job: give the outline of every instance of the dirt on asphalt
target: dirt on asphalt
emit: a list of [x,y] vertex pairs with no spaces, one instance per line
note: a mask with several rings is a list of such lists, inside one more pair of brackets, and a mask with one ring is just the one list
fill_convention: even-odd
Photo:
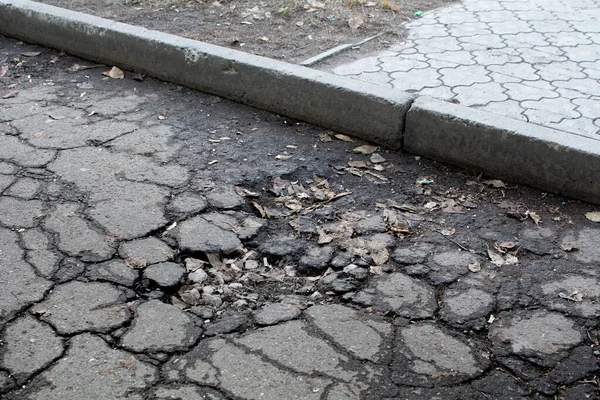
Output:
[[[61,93],[64,105],[70,105],[96,89],[150,96],[158,85],[167,85],[170,97],[157,98],[150,104],[152,116],[179,131],[175,141],[181,146],[175,162],[195,172],[188,186],[182,189],[202,193],[213,191],[221,186],[236,187],[236,193],[247,201],[241,208],[244,212],[269,221],[258,236],[248,243],[250,248],[258,249],[263,243],[280,236],[298,236],[317,244],[341,243],[368,233],[387,232],[401,242],[423,241],[461,248],[488,258],[484,236],[472,235],[474,231],[486,232],[491,225],[511,233],[505,238],[512,241],[517,231],[525,227],[550,229],[554,233],[590,224],[583,214],[596,209],[588,204],[484,176],[477,170],[468,171],[405,153],[393,151],[302,122],[244,106],[230,101],[150,78],[139,81],[133,73],[125,72],[124,79],[111,79],[106,76],[110,67],[77,61],[61,52],[27,44],[27,51],[0,59],[0,93],[6,100],[18,95],[19,91],[34,85],[52,86],[70,81],[69,90]],[[544,238],[543,252],[519,246],[511,248],[524,261],[559,252],[568,257],[553,238]],[[299,275],[318,275],[325,270],[307,263]],[[370,264],[374,261],[368,248],[358,258]],[[374,215],[383,218],[384,224],[378,223],[369,227],[366,221]],[[283,267],[287,259],[274,255],[270,263]],[[280,285],[279,291],[266,290],[268,297],[278,296],[285,285]],[[357,231],[353,227],[358,220],[367,227]],[[59,196],[66,198],[71,195],[66,191]],[[3,38],[10,47],[13,40]],[[297,289],[295,276],[291,286]],[[508,253],[501,246],[498,251]]]
[[42,0],[41,2],[114,20],[235,49],[254,54],[297,63],[341,44],[358,43],[366,38],[382,34],[374,40],[351,52],[369,52],[384,49],[400,40],[405,34],[402,23],[418,17],[414,14],[453,3],[453,0],[404,0],[382,1],[350,0],[265,0],[261,1],[241,0],[204,1],[194,0],[100,0],[91,2],[86,0]]

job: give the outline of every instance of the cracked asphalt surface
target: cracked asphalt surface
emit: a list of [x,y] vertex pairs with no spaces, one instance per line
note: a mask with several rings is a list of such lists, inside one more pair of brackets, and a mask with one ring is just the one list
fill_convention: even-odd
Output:
[[127,71],[122,81],[100,75],[109,67],[97,67],[54,51],[0,37],[0,396],[7,399],[494,399],[598,399],[600,226],[583,217],[593,206],[432,162],[407,154],[363,147],[363,155],[352,150],[364,143],[338,140],[333,132],[148,78],[140,81]]

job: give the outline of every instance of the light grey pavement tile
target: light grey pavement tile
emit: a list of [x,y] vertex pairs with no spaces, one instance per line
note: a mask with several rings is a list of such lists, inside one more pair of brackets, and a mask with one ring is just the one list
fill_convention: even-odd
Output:
[[357,76],[352,76],[352,78],[358,80],[367,82],[382,86],[392,87],[391,80],[393,79],[388,76],[380,73],[363,73]]
[[419,61],[414,59],[407,58],[400,56],[394,57],[380,57],[381,65],[381,70],[388,72],[404,72],[409,71],[415,69],[419,69],[428,68],[429,64],[423,61]]
[[427,57],[430,61],[430,65],[432,60],[442,61],[459,65],[472,65],[476,63],[476,60],[474,60],[474,56],[471,52],[463,51],[450,51],[439,53],[431,53],[427,54]]
[[441,78],[440,78],[445,85],[453,87],[460,86],[468,86],[474,83],[481,83],[490,82],[491,78],[488,76],[489,72],[482,65],[475,65],[473,66],[461,66],[454,68],[444,68],[439,71],[441,74]]
[[530,33],[504,34],[502,38],[515,47],[529,47],[538,45],[541,46],[547,46],[551,43],[546,36],[538,32],[532,32]]
[[565,47],[563,50],[566,57],[575,62],[594,62],[600,59],[600,43],[596,43],[594,44],[584,45],[580,45],[573,47]]
[[519,101],[526,100],[539,100],[543,98],[556,98],[560,96],[556,91],[540,89],[532,86],[519,83],[506,83],[502,85],[507,89],[506,93],[509,97],[511,99]]
[[392,79],[391,83],[396,89],[405,90],[420,90],[429,87],[436,87],[441,85],[440,74],[436,70],[430,69],[423,69],[419,70],[415,70],[407,72],[396,72],[391,74]]
[[519,101],[511,100],[504,100],[506,101],[495,102],[491,102],[486,105],[475,107],[478,109],[505,116],[515,119],[524,121],[527,119],[522,115],[525,110],[521,105]]
[[600,92],[600,82],[594,79],[587,78],[585,79],[572,79],[568,81],[558,81],[554,82],[554,85],[561,88],[576,90],[586,94],[593,95],[598,95]]
[[432,52],[448,51],[452,51],[461,50],[460,44],[457,38],[448,36],[444,37],[436,37],[429,39],[415,39],[414,41],[418,48],[421,53],[426,54]]
[[507,100],[509,97],[504,92],[504,90],[499,83],[491,82],[487,83],[477,83],[470,86],[462,86],[456,87],[452,90],[457,94],[456,99],[461,104],[468,107],[485,105],[492,101],[497,102]]
[[369,58],[361,59],[354,62],[350,64],[345,65],[339,69],[335,69],[334,72],[339,75],[356,75],[360,74],[364,72],[377,72],[381,70],[379,66],[380,62],[378,57],[371,57]]

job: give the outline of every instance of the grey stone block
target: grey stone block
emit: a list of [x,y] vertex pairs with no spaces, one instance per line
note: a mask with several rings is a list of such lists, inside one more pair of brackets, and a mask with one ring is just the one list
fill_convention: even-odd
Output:
[[56,48],[80,57],[133,70],[246,104],[394,147],[400,146],[405,114],[413,98],[405,93],[278,61],[143,28],[133,26],[26,0],[0,0],[0,33],[29,42]]
[[567,133],[511,119],[501,116],[426,97],[420,97],[413,104],[407,115],[406,128],[404,136],[404,150],[440,161],[478,170],[493,176],[600,205],[600,186],[598,182],[600,175],[600,140]]

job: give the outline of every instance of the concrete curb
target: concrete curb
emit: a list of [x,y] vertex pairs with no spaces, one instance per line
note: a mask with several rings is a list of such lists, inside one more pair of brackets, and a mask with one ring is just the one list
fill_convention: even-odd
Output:
[[88,15],[26,0],[0,0],[0,34],[62,50],[74,55],[110,65],[116,65],[256,107],[298,119],[398,149],[402,147],[409,152],[456,165],[473,168],[491,175],[600,205],[600,141],[515,120],[438,100],[421,97],[415,101],[406,93],[278,61]]
[[117,22],[26,0],[0,0],[0,34],[58,49],[83,58],[144,73],[157,78],[228,98],[232,100],[377,142],[397,149],[401,147],[404,118],[413,98],[405,93],[274,60]]
[[404,150],[437,160],[461,166],[474,168],[490,175],[597,204],[600,204],[600,141],[590,138],[555,130],[435,99],[420,96],[413,104],[407,115],[404,137]]

